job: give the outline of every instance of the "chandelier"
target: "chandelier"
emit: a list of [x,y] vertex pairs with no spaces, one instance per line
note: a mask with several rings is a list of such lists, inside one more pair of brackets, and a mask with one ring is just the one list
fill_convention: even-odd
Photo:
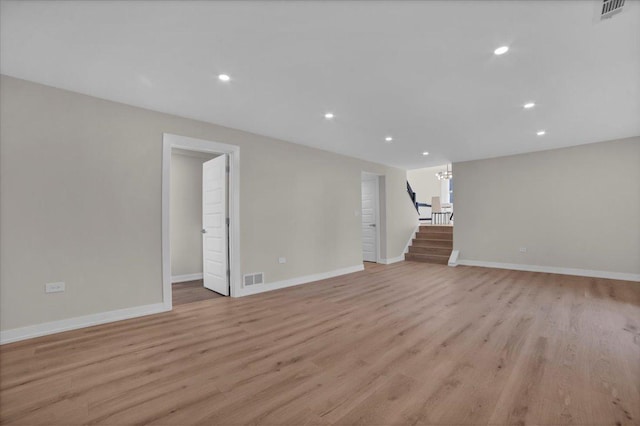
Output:
[[440,180],[448,180],[453,178],[453,176],[452,172],[449,168],[449,164],[447,164],[447,170],[445,171],[441,171],[435,174],[439,181]]

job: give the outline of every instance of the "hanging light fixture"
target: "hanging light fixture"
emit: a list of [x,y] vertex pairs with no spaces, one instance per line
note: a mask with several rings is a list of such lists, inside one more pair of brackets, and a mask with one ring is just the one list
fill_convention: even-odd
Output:
[[453,176],[452,172],[449,168],[449,164],[447,164],[447,170],[445,171],[441,171],[435,174],[439,181],[440,180],[448,180],[453,178]]

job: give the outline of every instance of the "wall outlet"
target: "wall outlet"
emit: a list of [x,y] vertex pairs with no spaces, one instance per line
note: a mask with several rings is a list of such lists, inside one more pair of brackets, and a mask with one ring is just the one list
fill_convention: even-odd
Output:
[[520,247],[519,250],[519,252],[524,253],[528,252],[527,251],[527,248],[525,247]]
[[284,257],[279,257],[278,262],[280,264],[285,264],[286,262],[286,258]]
[[47,293],[51,293],[64,292],[65,290],[65,283],[63,282],[56,282],[52,283],[46,283],[45,286],[45,292]]

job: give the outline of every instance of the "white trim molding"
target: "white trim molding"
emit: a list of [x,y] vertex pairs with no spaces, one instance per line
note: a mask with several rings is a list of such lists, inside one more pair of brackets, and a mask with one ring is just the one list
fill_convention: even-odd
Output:
[[450,257],[448,261],[448,266],[450,266],[454,267],[458,265],[459,250],[452,250]]
[[482,261],[474,260],[458,259],[457,264],[462,265],[514,270],[534,272],[540,272],[567,275],[583,276],[587,277],[602,278],[629,281],[640,281],[640,274],[626,273],[608,271],[592,270],[573,268],[534,265],[505,263]]
[[152,304],[110,311],[43,323],[35,325],[2,331],[0,333],[0,344],[4,344],[47,335],[113,322],[169,311],[163,303]]
[[280,281],[255,285],[248,287],[243,287],[238,295],[241,296],[246,296],[299,285],[313,282],[351,273],[358,272],[364,270],[364,264],[359,264],[326,272],[308,275],[289,279]]
[[171,157],[172,147],[191,151],[225,154],[229,155],[229,215],[230,219],[229,236],[230,296],[237,297],[242,288],[242,283],[240,259],[240,146],[233,145],[172,134],[164,133],[163,138],[162,200],[162,265],[163,287],[163,302],[167,310],[172,310],[172,292],[170,232],[170,189]]
[[185,282],[197,280],[202,280],[203,278],[203,273],[193,273],[195,274],[190,274],[171,276],[171,280],[172,284],[180,283]]

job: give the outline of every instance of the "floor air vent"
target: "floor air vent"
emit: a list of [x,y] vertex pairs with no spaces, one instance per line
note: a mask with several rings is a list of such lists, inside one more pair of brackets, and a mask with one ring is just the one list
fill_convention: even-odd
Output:
[[244,275],[244,286],[249,286],[254,285],[261,284],[264,282],[263,277],[263,273],[256,273],[252,274],[248,274]]
[[601,14],[600,12],[601,19],[609,18],[615,14],[621,11],[625,3],[625,0],[603,0],[602,3]]

